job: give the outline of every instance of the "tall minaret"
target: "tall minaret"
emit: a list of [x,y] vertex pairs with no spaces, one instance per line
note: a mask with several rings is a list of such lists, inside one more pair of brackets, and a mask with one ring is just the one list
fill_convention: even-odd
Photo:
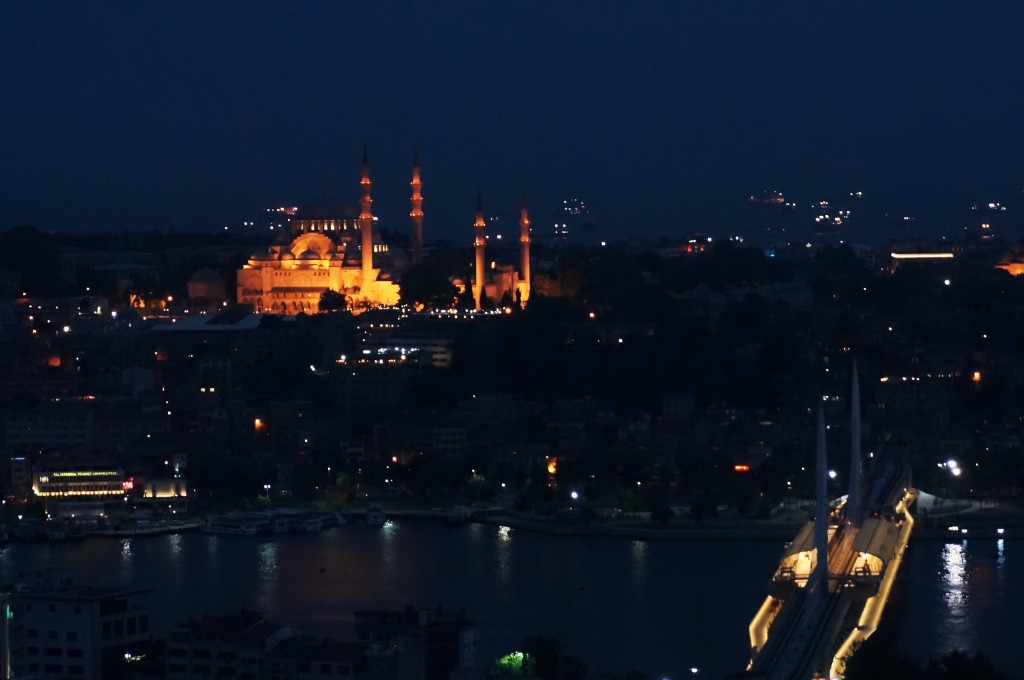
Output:
[[862,480],[861,420],[859,382],[856,361],[853,365],[851,400],[851,454],[850,477],[845,515],[848,522],[858,527],[862,520],[862,505],[863,501]]
[[530,221],[528,215],[528,210],[525,191],[521,200],[520,235],[521,257],[520,273],[521,285],[521,304],[525,305],[529,299],[530,293],[530,283],[531,279],[530,268]]
[[475,238],[474,242],[475,254],[475,280],[473,293],[474,297],[475,308],[478,312],[481,308],[484,285],[485,261],[485,250],[486,240],[484,231],[486,226],[483,214],[481,194],[478,190],[478,196],[476,212],[476,217],[474,225],[475,231]]
[[359,216],[359,222],[361,233],[361,259],[362,269],[361,290],[363,297],[367,296],[371,282],[374,280],[372,259],[373,243],[373,222],[371,188],[370,169],[367,148],[364,143],[362,166],[361,183],[362,196],[360,200],[361,212]]
[[817,424],[816,459],[816,507],[813,539],[816,555],[816,564],[809,580],[809,586],[821,602],[827,593],[828,583],[828,563],[827,559],[828,547],[828,509],[827,486],[828,473],[827,468],[825,424],[823,410],[819,405]]
[[412,264],[418,264],[422,258],[422,246],[423,242],[422,229],[423,214],[422,209],[422,202],[420,170],[418,151],[414,149],[411,188],[411,210],[410,214],[412,230]]

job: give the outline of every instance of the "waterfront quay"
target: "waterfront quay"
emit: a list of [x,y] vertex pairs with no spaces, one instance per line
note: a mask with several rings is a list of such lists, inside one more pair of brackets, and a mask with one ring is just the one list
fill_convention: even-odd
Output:
[[[140,520],[116,527],[93,523],[23,522],[24,526],[8,526],[5,533],[8,540],[39,541],[75,540],[91,536],[130,538],[201,531],[229,535],[258,535],[314,532],[348,524],[364,524],[370,507],[381,508],[386,520],[445,523],[452,525],[475,523],[558,536],[614,537],[646,541],[714,540],[719,541],[789,541],[807,519],[791,512],[774,519],[714,518],[698,522],[679,516],[662,525],[655,525],[646,513],[595,518],[586,520],[519,512],[497,506],[456,505],[447,507],[415,507],[405,504],[368,506],[348,504],[331,510],[295,508],[205,515],[178,519]],[[985,507],[968,507],[943,514],[927,514],[916,523],[910,540],[959,540],[967,538],[1024,538],[1024,511],[1014,506],[992,505]]]

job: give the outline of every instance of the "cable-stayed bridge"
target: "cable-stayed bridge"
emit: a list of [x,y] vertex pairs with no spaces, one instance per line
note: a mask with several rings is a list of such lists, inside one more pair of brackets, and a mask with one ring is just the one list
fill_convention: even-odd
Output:
[[826,494],[827,472],[823,415],[819,410],[817,456],[817,509],[814,520],[805,525],[788,547],[772,577],[767,596],[749,626],[751,657],[745,676],[771,680],[809,680],[815,678],[844,678],[847,663],[862,642],[876,630],[902,559],[914,522],[909,510],[918,494],[912,485],[909,467],[901,455],[891,453],[876,457],[868,475],[861,474],[859,392],[855,370],[851,413],[852,427],[850,488],[846,498],[830,508]]

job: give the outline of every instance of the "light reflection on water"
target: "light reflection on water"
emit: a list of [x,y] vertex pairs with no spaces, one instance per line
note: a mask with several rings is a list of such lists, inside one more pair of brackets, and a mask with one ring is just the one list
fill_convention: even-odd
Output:
[[646,590],[647,574],[647,563],[649,544],[644,541],[637,540],[632,542],[631,548],[632,580],[632,585],[635,591],[640,592]]
[[[377,607],[432,606],[463,607],[477,624],[478,660],[507,651],[531,634],[556,634],[570,652],[584,657],[594,669],[623,673],[635,667],[653,677],[689,677],[689,667],[700,667],[700,676],[721,677],[746,665],[747,625],[765,593],[765,582],[778,561],[779,546],[772,542],[700,541],[635,541],[611,538],[550,536],[495,526],[470,524],[458,527],[401,521],[379,530],[358,526],[341,527],[318,534],[274,537],[211,536],[202,534],[130,539],[101,539],[62,543],[14,543],[0,548],[0,582],[16,582],[19,570],[52,566],[72,569],[78,583],[154,587],[153,622],[158,632],[185,618],[247,607],[261,609],[270,618],[322,636],[350,639],[353,611]],[[1003,543],[972,538],[969,543],[913,542],[895,590],[906,611],[899,620],[900,648],[921,659],[939,655],[955,647],[981,651],[1007,669],[1014,641],[1023,631],[1013,621],[1024,578],[1024,566],[1014,559],[1012,538]]]
[[384,572],[386,576],[390,578],[394,577],[399,566],[399,561],[397,556],[398,544],[398,524],[392,520],[388,520],[380,529],[381,543],[381,550]]
[[973,630],[972,626],[970,576],[967,552],[967,540],[957,544],[949,543],[943,546],[942,555],[943,575],[942,573],[943,600],[946,606],[945,618],[946,624],[943,631],[944,642],[952,649],[973,649]]
[[259,546],[258,557],[258,570],[261,580],[272,580],[276,577],[278,568],[277,560],[278,544],[275,540],[270,542],[263,543]]
[[183,551],[182,544],[182,534],[173,534],[168,536],[169,555],[170,559],[177,563],[181,560]]
[[268,610],[273,604],[277,588],[278,566],[278,541],[271,541],[259,545],[258,552],[257,565],[260,581],[259,596],[258,600],[260,610]]
[[512,552],[512,528],[505,526],[498,526],[496,534],[496,551],[497,573],[498,579],[503,586],[510,580],[512,568],[511,558]]
[[125,570],[130,572],[134,556],[133,547],[133,539],[129,538],[126,538],[121,541],[121,563]]
[[1013,546],[1020,543],[1019,539],[976,538],[966,540],[912,540],[894,588],[895,612],[883,614],[882,627],[895,621],[899,626],[898,639],[899,649],[921,661],[941,656],[954,650],[982,652],[991,659],[1004,675],[1019,666],[1015,653],[1022,633],[1018,610],[1024,586],[1024,562],[1014,559]]

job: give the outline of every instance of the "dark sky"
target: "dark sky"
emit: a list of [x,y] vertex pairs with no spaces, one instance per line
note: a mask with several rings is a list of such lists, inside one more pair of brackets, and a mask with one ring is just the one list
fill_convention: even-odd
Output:
[[478,188],[490,213],[514,214],[521,189],[528,191],[537,229],[545,229],[550,209],[565,196],[582,195],[600,222],[646,235],[743,229],[752,218],[744,199],[758,190],[777,188],[801,202],[860,189],[877,212],[913,213],[924,232],[957,227],[973,202],[995,200],[1024,213],[1024,4],[1017,0],[829,3],[748,1],[460,0],[421,3],[389,1],[48,2],[7,0],[0,4],[0,228],[27,222],[47,229],[144,228],[200,229],[237,224],[273,204],[304,202],[330,192],[356,204],[362,144],[369,144],[375,187],[375,210],[384,225],[405,229],[412,150],[418,146],[422,159],[427,237],[468,234]]

